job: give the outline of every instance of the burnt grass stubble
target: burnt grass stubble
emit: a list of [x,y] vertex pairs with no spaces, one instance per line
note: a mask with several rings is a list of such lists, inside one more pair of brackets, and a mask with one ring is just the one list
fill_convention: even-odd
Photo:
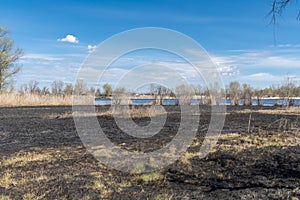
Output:
[[[299,131],[290,131],[280,130],[277,121],[283,117],[291,121],[298,121],[297,115],[259,113],[258,110],[278,108],[252,107],[227,107],[226,121],[221,136],[231,133],[238,135],[234,139],[225,137],[219,140],[215,150],[202,159],[197,156],[197,152],[205,135],[210,119],[210,107],[200,106],[201,113],[199,128],[194,144],[187,151],[193,155],[188,158],[187,162],[178,161],[159,171],[160,178],[153,180],[144,180],[138,175],[130,174],[111,169],[100,163],[86,150],[77,134],[70,106],[41,106],[39,107],[24,107],[0,108],[0,178],[0,197],[8,197],[12,199],[21,199],[28,196],[37,199],[159,199],[300,199],[300,152],[299,143],[280,145],[273,144],[265,145],[269,138],[277,134],[280,140],[284,140],[284,137],[299,137]],[[180,108],[173,106],[165,106],[167,113],[167,122],[159,134],[147,139],[137,139],[126,134],[120,130],[111,116],[98,116],[98,120],[107,137],[114,143],[129,151],[142,151],[146,152],[158,149],[170,141],[178,129],[180,121]],[[150,117],[140,117],[132,119],[140,126],[144,126],[149,123]],[[252,116],[250,133],[247,133],[249,112],[237,112],[249,109]],[[96,111],[100,113],[109,110],[109,106],[97,106]],[[252,135],[261,139],[256,142],[257,148],[253,144]],[[238,147],[225,149],[220,146]]]

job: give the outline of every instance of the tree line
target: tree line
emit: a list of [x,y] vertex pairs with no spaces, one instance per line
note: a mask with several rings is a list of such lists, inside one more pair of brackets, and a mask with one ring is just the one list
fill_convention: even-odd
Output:
[[54,80],[51,84],[50,86],[46,86],[40,87],[40,83],[36,80],[32,80],[27,83],[23,84],[20,85],[17,89],[12,86],[5,91],[8,92],[17,92],[21,94],[30,93],[30,94],[47,95],[61,95],[65,96],[78,95],[94,95],[97,97],[111,97],[112,95],[113,90],[111,85],[107,83],[102,86],[103,89],[98,88],[92,87],[94,86],[88,87],[87,84],[82,80],[78,80],[74,83],[76,84],[68,83],[63,82],[65,81],[59,80]]
[[50,87],[45,86],[41,87],[39,86],[39,82],[34,80],[30,81],[26,84],[20,85],[18,89],[12,88],[6,92],[17,92],[21,94],[30,93],[30,94],[47,95],[60,95],[64,96],[79,95],[92,95],[96,98],[110,98],[114,97],[117,101],[121,101],[125,94],[134,98],[138,98],[142,95],[155,99],[155,104],[162,104],[163,99],[172,98],[180,100],[182,104],[188,104],[191,99],[199,99],[201,104],[209,104],[216,105],[221,98],[230,99],[233,106],[239,105],[239,101],[243,99],[243,105],[247,106],[252,105],[253,100],[256,100],[258,105],[262,105],[263,98],[277,97],[279,99],[285,99],[290,106],[294,105],[294,97],[300,97],[300,84],[298,87],[289,77],[280,85],[267,87],[262,89],[253,87],[249,84],[242,84],[236,81],[230,82],[225,88],[221,88],[216,84],[209,89],[202,85],[179,85],[172,89],[167,88],[160,85],[152,84],[143,92],[139,93],[134,92],[122,87],[113,89],[113,86],[108,83],[103,84],[102,87],[88,87],[86,83],[82,80],[77,80],[74,84],[70,83],[66,83],[61,80],[56,80],[52,82]]
[[[201,85],[180,85],[175,88],[176,98],[180,99],[184,104],[189,103],[190,99],[195,98],[191,96],[195,94],[200,101],[200,104],[209,104],[214,105],[218,104],[218,100],[225,98],[231,100],[231,106],[238,106],[241,99],[244,106],[248,106],[252,105],[254,99],[260,107],[263,103],[263,98],[270,98],[275,97],[281,100],[286,100],[288,106],[293,106],[295,103],[295,97],[300,97],[300,85],[295,84],[290,77],[287,77],[283,83],[279,85],[273,85],[269,87],[263,88],[254,87],[249,84],[245,83],[242,84],[236,81],[230,82],[225,88],[221,88],[216,84],[210,87],[210,91],[208,88]],[[162,100],[165,96],[171,97],[175,97],[175,94],[170,90],[166,88],[159,86],[150,86],[150,94],[154,95],[157,100],[156,102],[160,104]]]

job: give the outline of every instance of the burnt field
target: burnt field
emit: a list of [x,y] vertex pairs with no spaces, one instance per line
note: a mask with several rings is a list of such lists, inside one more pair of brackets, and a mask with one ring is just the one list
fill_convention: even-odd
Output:
[[[299,108],[254,107],[227,107],[225,124],[217,144],[207,156],[201,160],[197,155],[210,121],[210,107],[200,107],[201,113],[197,136],[188,150],[179,160],[165,168],[155,172],[140,174],[132,174],[112,169],[98,162],[84,147],[77,133],[72,114],[72,106],[46,106],[44,107],[22,107],[0,108],[0,199],[294,199],[300,199],[300,135]],[[129,151],[142,151],[146,152],[161,148],[167,143],[171,141],[177,130],[180,122],[180,111],[178,107],[172,106],[165,107],[168,114],[167,122],[161,132],[156,136],[141,140],[125,134],[119,129],[109,111],[109,107],[102,106],[96,108],[98,115],[98,120],[107,137],[116,144]],[[147,111],[139,107],[133,119],[140,126],[146,125],[150,118],[142,113]]]

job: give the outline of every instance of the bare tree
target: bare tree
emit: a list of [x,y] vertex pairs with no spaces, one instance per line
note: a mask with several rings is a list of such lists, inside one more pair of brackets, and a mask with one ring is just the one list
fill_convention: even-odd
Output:
[[0,25],[0,91],[1,91],[6,88],[9,84],[10,79],[17,73],[21,70],[20,66],[16,63],[23,53],[21,49],[19,48],[14,49],[14,43],[8,36],[8,30]]
[[203,104],[211,104],[210,93],[208,88],[206,87],[203,92],[204,99],[203,100]]
[[129,100],[126,94],[126,89],[123,87],[119,87],[121,88],[116,88],[113,92],[113,97],[115,105],[129,105],[130,102],[130,98]]
[[155,84],[150,84],[149,89],[151,95],[154,95],[155,91],[155,87],[156,89]]
[[209,89],[209,101],[211,105],[216,105],[217,103],[217,99],[219,99],[221,95],[221,90],[220,85],[216,82],[215,82],[212,84],[211,85]]
[[196,95],[200,97],[199,102],[200,105],[203,105],[204,103],[203,95],[204,91],[203,93],[203,88],[199,83],[197,86],[193,86],[194,91]]
[[254,92],[255,97],[256,95],[257,102],[257,106],[259,106],[263,105],[262,99],[263,95],[263,90],[258,88],[258,90],[257,88]]
[[39,84],[39,82],[35,80],[31,80],[28,84],[28,88],[30,93],[38,93],[40,90],[38,86]]
[[162,103],[163,98],[162,94],[163,96],[162,89],[163,87],[161,85],[157,85],[155,89],[154,95],[155,97],[155,104],[158,105],[162,105],[163,101]]
[[171,91],[169,92],[167,88],[163,87],[163,86],[151,83],[149,86],[149,91],[150,95],[153,95],[154,100],[154,104],[156,105],[160,105],[162,104],[163,96],[164,95],[168,93],[168,92],[171,94]]
[[56,95],[64,93],[63,92],[64,82],[60,80],[55,80],[54,82],[53,80],[52,87],[52,94]]
[[242,94],[244,102],[244,105],[247,106],[252,105],[252,99],[253,91],[252,87],[248,84],[244,84],[242,85],[243,89]]
[[91,86],[89,89],[89,93],[93,95],[95,95],[96,90],[95,87]]
[[70,95],[74,94],[73,93],[73,85],[70,83],[66,85],[64,89],[64,94],[69,96]]
[[76,95],[83,95],[86,91],[86,87],[87,89],[86,85],[83,80],[77,80],[75,84],[75,86],[74,91]]
[[283,84],[281,88],[281,90],[283,94],[284,100],[286,99],[287,103],[287,106],[293,106],[294,104],[293,91],[295,87],[296,89],[295,83],[294,85],[293,78],[290,76],[286,76]]
[[101,96],[101,92],[99,88],[98,88],[95,93],[96,98],[97,97],[100,97]]
[[19,92],[22,93],[27,93],[28,91],[28,85],[26,84],[22,84],[19,88]]
[[41,91],[40,94],[43,95],[49,95],[50,94],[49,89],[47,86],[44,86]]
[[193,96],[193,91],[191,87],[187,85],[181,84],[183,85],[180,85],[175,88],[175,92],[178,99],[181,105],[189,105],[191,104],[192,94]]
[[231,100],[231,105],[237,105],[239,104],[238,101],[240,97],[240,83],[235,81],[236,82],[230,82],[229,87],[229,93]]
[[[293,0],[273,0],[272,4],[271,9],[268,15],[271,16],[271,23],[276,24],[277,20],[278,17],[282,16],[283,13],[286,8],[291,2],[296,2]],[[300,13],[299,11],[297,18],[299,21],[300,19]]]
[[150,94],[153,95],[154,95],[155,102],[153,102],[157,105],[162,105],[163,101],[163,99],[167,96],[173,96],[172,90],[161,85],[150,84]]

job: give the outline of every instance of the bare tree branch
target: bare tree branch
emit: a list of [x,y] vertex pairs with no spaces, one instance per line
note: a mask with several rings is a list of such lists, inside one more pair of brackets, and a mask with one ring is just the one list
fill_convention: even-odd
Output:
[[18,48],[14,50],[14,43],[8,36],[8,30],[4,27],[0,26],[0,91],[4,89],[9,83],[12,77],[21,70],[20,66],[15,63],[23,54],[22,50]]
[[[272,4],[271,9],[268,14],[268,16],[271,16],[271,19],[270,24],[276,24],[277,20],[277,18],[282,16],[284,10],[286,9],[287,5],[288,5],[293,1],[289,0],[273,0]],[[297,18],[297,20],[300,20],[300,13],[299,11]]]

